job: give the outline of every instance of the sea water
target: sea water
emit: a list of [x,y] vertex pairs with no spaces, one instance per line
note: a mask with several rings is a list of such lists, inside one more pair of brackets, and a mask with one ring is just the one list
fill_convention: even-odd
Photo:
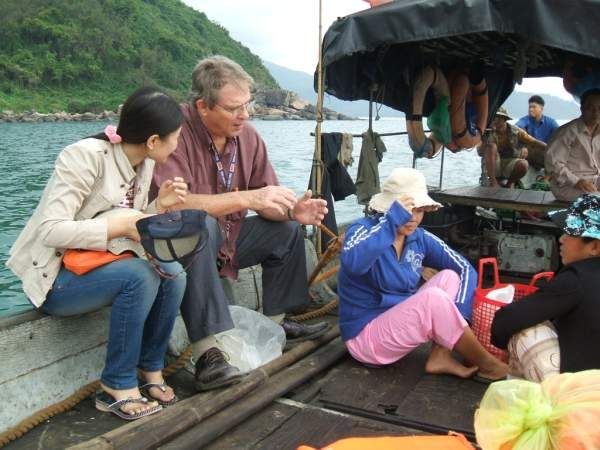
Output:
[[[52,171],[55,158],[64,147],[80,139],[101,132],[108,122],[87,122],[35,123],[0,123],[0,154],[3,160],[0,179],[0,300],[0,316],[13,314],[31,307],[21,291],[20,281],[5,266],[9,249],[35,208],[45,185]],[[278,176],[280,184],[290,187],[300,196],[307,188],[312,164],[315,140],[311,133],[315,131],[315,123],[310,121],[252,121],[253,124],[266,142],[271,162]],[[477,184],[480,171],[480,159],[474,151],[465,151],[454,154],[446,151],[444,157],[443,188]],[[412,153],[409,148],[406,135],[382,137],[387,149],[379,168],[382,182],[394,167],[409,167],[412,163]],[[325,121],[322,125],[322,132],[344,132],[360,135],[368,129],[368,120],[349,121]],[[353,195],[344,200],[336,202],[335,207],[338,223],[348,222],[361,215],[363,207],[355,203],[357,198]],[[419,160],[416,167],[425,173],[429,185],[438,187],[440,182],[441,157],[430,160]],[[403,132],[405,128],[404,118],[385,118],[373,122],[373,130],[379,133]],[[355,180],[362,139],[358,137],[353,140],[354,164],[347,169]]]

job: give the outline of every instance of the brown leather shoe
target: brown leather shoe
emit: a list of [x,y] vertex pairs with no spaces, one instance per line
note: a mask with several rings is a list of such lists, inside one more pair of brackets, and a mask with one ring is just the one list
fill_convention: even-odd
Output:
[[326,322],[319,322],[315,324],[305,324],[286,320],[285,319],[281,325],[285,332],[286,336],[286,344],[292,345],[299,342],[315,339],[321,336],[327,332],[331,325]]
[[222,387],[239,382],[243,376],[238,368],[228,363],[225,353],[214,346],[202,354],[195,365],[195,386],[198,391],[203,391]]

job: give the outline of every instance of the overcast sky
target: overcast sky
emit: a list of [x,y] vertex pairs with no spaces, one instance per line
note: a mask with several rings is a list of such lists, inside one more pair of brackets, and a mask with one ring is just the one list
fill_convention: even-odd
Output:
[[[183,0],[186,4],[206,14],[209,19],[225,27],[233,38],[241,42],[254,53],[263,59],[291,69],[298,70],[312,74],[318,62],[318,18],[319,0]],[[323,34],[336,18],[364,9],[370,5],[362,0],[323,0]],[[523,85],[516,85],[516,90],[554,95],[572,101],[572,96],[563,89],[561,78],[537,78],[524,80]]]

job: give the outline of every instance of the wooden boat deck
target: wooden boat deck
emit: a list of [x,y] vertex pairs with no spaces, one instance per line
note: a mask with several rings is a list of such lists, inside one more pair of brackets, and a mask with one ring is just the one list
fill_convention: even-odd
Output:
[[509,189],[501,187],[493,187],[471,186],[432,192],[431,196],[437,201],[444,203],[491,208],[509,209],[519,211],[527,211],[546,212],[567,207],[569,203],[558,201],[551,192],[517,189]]
[[[228,449],[295,449],[302,444],[320,447],[344,437],[363,436],[433,434],[446,434],[448,429],[464,433],[469,439],[473,439],[473,414],[486,388],[483,384],[450,376],[424,374],[424,366],[430,347],[425,344],[397,363],[383,368],[369,368],[360,364],[347,355],[328,370],[272,402],[259,412],[213,441],[205,447],[211,450]],[[94,409],[92,399],[88,398],[70,411],[53,417],[18,440],[8,445],[7,449],[62,448],[81,443],[125,424],[113,415],[98,412]],[[193,395],[191,374],[182,370],[168,379],[182,399]],[[182,444],[193,428],[159,448],[193,448]],[[236,402],[222,412],[226,415],[237,406]],[[199,424],[197,428],[207,427],[210,417]]]
[[470,440],[474,439],[473,416],[487,386],[477,382],[444,375],[430,375],[423,372],[430,346],[424,345],[397,363],[384,368],[368,368],[355,361],[349,356],[318,378],[310,381],[295,391],[288,394],[288,398],[278,400],[250,420],[236,427],[206,448],[211,450],[228,449],[295,449],[300,443],[319,448],[341,438],[353,436],[437,434],[446,434],[448,430],[463,432]]

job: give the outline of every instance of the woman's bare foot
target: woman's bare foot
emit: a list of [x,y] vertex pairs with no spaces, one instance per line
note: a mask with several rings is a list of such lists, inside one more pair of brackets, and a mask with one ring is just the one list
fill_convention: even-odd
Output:
[[489,361],[485,363],[487,364],[482,364],[477,375],[484,378],[494,381],[504,379],[507,375],[509,371],[508,365],[494,357],[490,355]]
[[433,344],[431,352],[425,366],[425,372],[433,374],[449,374],[457,376],[461,378],[471,378],[479,369],[477,366],[467,367],[460,363],[454,359],[450,350],[436,344]]
[[[136,399],[141,397],[141,393],[137,387],[129,389],[118,390],[110,388],[101,383],[101,389],[118,401],[128,398],[132,398]],[[152,401],[145,402],[139,401],[141,402],[132,402],[123,404],[120,408],[122,412],[132,415],[137,414],[158,406],[158,402]]]
[[150,388],[149,392],[152,397],[164,403],[168,403],[172,401],[175,397],[174,391],[171,387],[166,385],[164,379],[162,375],[162,371],[147,372],[140,370],[142,377],[146,383],[159,384],[165,384],[166,389],[164,391],[159,388],[155,386]]

